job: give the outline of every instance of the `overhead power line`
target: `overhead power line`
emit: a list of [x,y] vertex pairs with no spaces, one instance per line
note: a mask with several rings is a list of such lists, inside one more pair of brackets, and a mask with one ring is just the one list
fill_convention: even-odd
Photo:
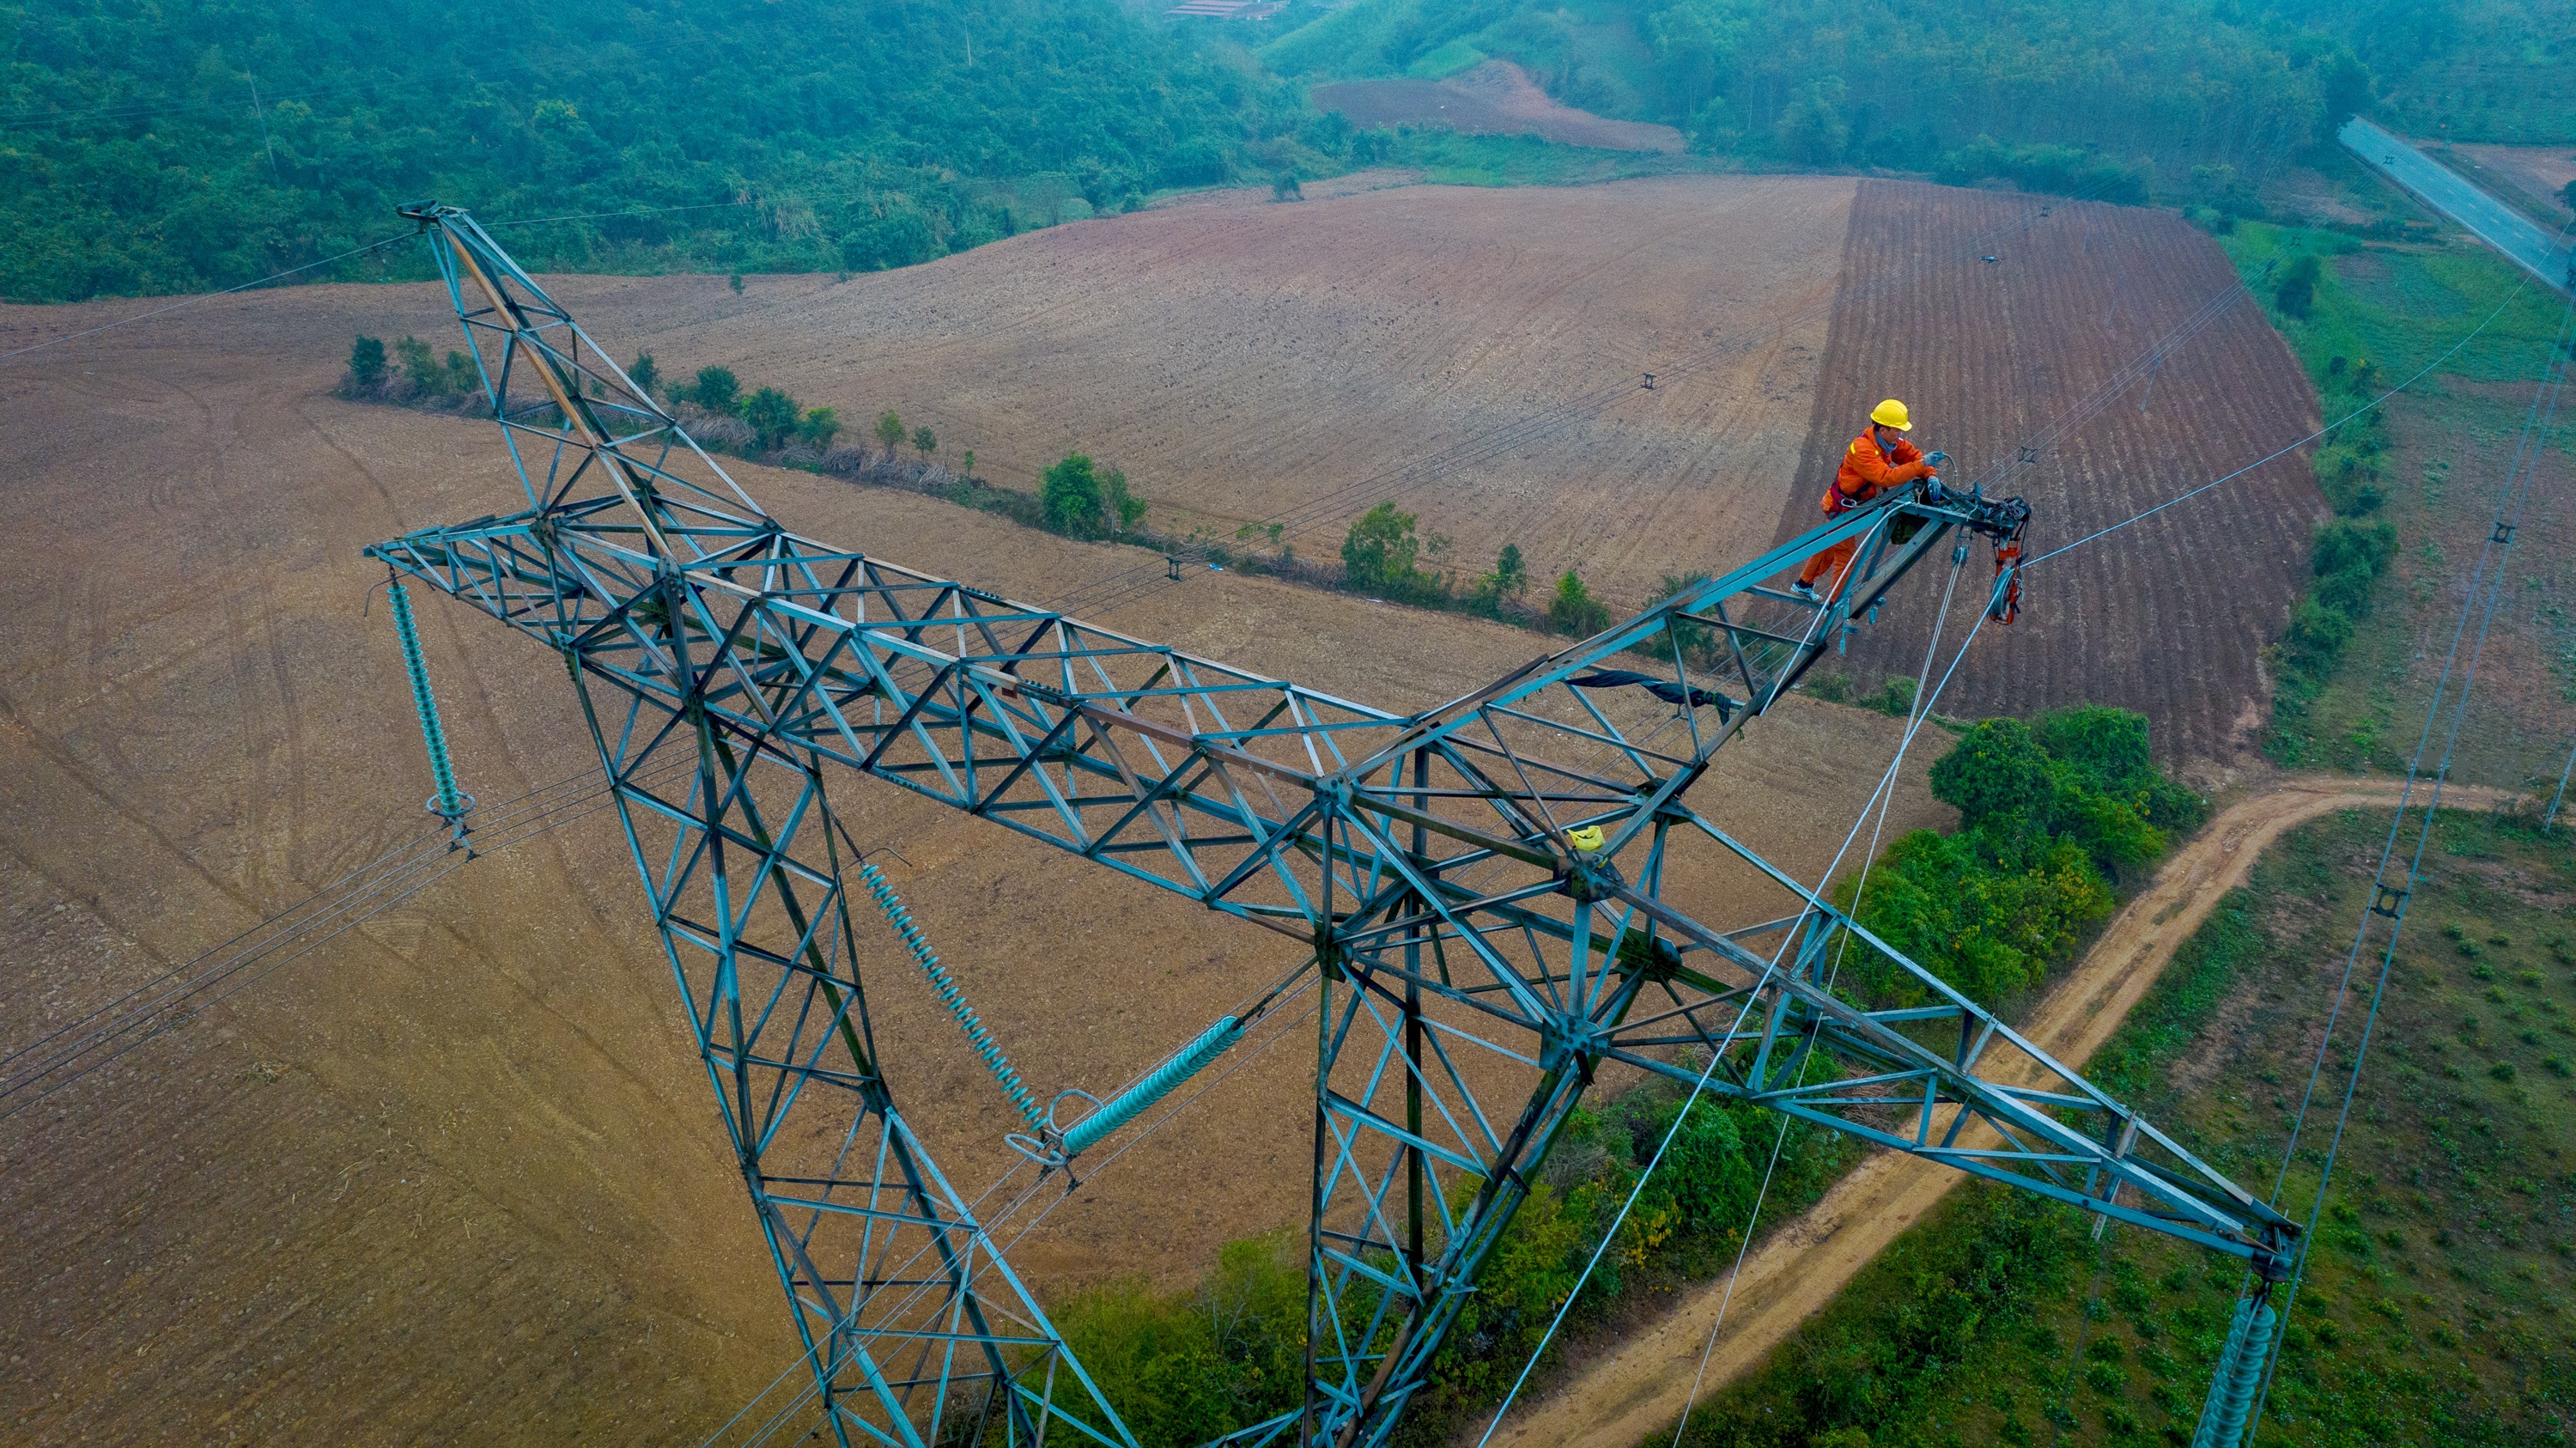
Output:
[[0,354],[1,361],[154,318],[217,298],[248,290],[308,271],[342,262],[412,238],[417,233],[406,231],[324,258],[217,291],[198,294],[170,304],[112,322],[65,334]]
[[605,774],[596,770],[553,783],[485,809],[468,849],[450,849],[451,828],[444,822],[419,833],[179,968],[119,996],[0,1058],[0,1121],[13,1117],[261,979],[411,896],[477,857],[492,854],[608,807],[610,788]]
[[[2376,1027],[2406,917],[2465,721],[2483,652],[2503,591],[2505,575],[2566,378],[2566,343],[2576,324],[2576,299],[2565,308],[2517,447],[2499,491],[2489,535],[2470,574],[2460,613],[2372,882],[2370,899],[2353,936],[2302,1101],[2286,1142],[2272,1197],[2276,1203],[2288,1178],[2364,945],[2369,941],[2375,918],[2388,920],[2388,932],[2307,1220],[2303,1243],[2313,1244]],[[2451,713],[2444,750],[2431,775],[2431,786],[2399,884],[2390,884],[2390,869],[2430,743],[2447,703]],[[2246,1442],[2254,1441],[2279,1359],[2268,1361],[2248,1426]],[[2302,1281],[2308,1248],[2303,1248],[2293,1269],[2279,1316],[2285,1330]],[[2480,615],[2455,700],[2447,694],[2472,614]]]
[[[1257,532],[1278,524],[1284,533],[1301,537],[1332,522],[1419,487],[1449,479],[1460,470],[1553,436],[1575,423],[1596,417],[1640,389],[1634,372],[1622,368],[1615,382],[1602,382],[1542,410],[1472,436],[1440,452],[1383,469],[1244,525]],[[1702,371],[1720,359],[1754,349],[1765,342],[1830,315],[1835,308],[1873,297],[1916,280],[1924,273],[1982,253],[2002,237],[2029,230],[2059,207],[2082,203],[2111,183],[2107,180],[2068,198],[2037,198],[2036,209],[1971,237],[1952,255],[1924,258],[1862,287],[1840,291],[1747,332],[1727,335],[1655,369],[1658,388]],[[1058,611],[1100,618],[1167,585],[1167,567],[1159,562],[1127,568],[1064,594],[1050,606]],[[1215,560],[1215,550],[1201,543],[1176,550],[1175,556],[1200,567]]]

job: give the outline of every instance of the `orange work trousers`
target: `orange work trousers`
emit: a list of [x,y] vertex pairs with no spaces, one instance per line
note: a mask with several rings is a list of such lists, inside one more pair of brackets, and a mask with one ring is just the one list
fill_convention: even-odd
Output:
[[1845,580],[1844,575],[1856,553],[1860,541],[1857,536],[1843,540],[1815,554],[1806,561],[1799,575],[1799,583],[1813,587],[1818,579],[1831,571],[1834,575],[1831,587],[1826,590],[1827,596],[1837,596]]

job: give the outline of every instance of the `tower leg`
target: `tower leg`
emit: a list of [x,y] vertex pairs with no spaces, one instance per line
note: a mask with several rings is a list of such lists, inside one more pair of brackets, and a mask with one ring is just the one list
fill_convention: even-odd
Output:
[[874,1046],[859,966],[860,945],[842,874],[858,853],[828,804],[817,768],[732,734],[685,701],[677,712],[626,694],[610,728],[576,667],[583,705],[703,1063],[811,1367],[815,1392],[838,1443],[929,1445],[996,1423],[1010,1442],[1036,1442],[1054,1419],[1057,1434],[1124,1445],[1133,1441],[897,1108]]

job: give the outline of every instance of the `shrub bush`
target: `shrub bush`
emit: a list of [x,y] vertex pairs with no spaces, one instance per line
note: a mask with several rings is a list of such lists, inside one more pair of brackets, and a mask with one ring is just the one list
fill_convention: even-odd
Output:
[[[2106,916],[2115,902],[2108,873],[2150,862],[2165,850],[2168,829],[2195,829],[2205,815],[2206,803],[2153,766],[2144,717],[2118,709],[2088,706],[2044,714],[2034,728],[2006,718],[1975,725],[1929,772],[1934,795],[1961,811],[1959,833],[1912,832],[1889,847],[1866,880],[1847,880],[1839,898],[1873,934],[1975,999],[1991,1002],[2029,990],[2070,953],[2088,925]],[[1856,991],[1873,1000],[1907,1003],[1921,994],[1919,984],[1874,950],[1849,961]]]
[[1549,625],[1554,631],[1580,638],[1590,636],[1608,628],[1612,620],[1611,610],[1592,595],[1575,570],[1569,568],[1558,580],[1556,590],[1548,604],[1546,614]]

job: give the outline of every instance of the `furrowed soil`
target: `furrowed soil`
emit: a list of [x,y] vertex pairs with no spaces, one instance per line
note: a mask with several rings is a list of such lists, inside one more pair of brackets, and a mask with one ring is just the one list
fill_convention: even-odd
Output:
[[[1,1435],[15,1442],[695,1441],[794,1360],[789,1325],[611,815],[596,814],[463,869],[0,1124]],[[491,425],[330,399],[352,332],[454,336],[433,288],[327,287],[223,298],[0,366],[17,524],[0,550],[1,1051],[15,1051],[186,962],[419,829],[427,774],[366,541],[519,505]],[[1829,284],[1849,182],[1695,183],[1586,192],[1413,193],[1410,211],[1218,204],[1054,231],[866,282],[566,279],[560,295],[620,355],[653,346],[670,365],[726,362],[820,404],[898,406],[1018,475],[1070,440],[1119,449],[1132,474],[1245,511],[1321,488],[1390,453],[1430,450],[1585,384],[1622,328],[1746,328],[1814,302]],[[1043,1088],[1122,1081],[1294,963],[1285,944],[986,825],[857,779],[834,794],[856,835],[903,851],[889,872],[1015,1062]],[[1430,497],[1484,499],[1486,536],[1594,546],[1577,518],[1621,520],[1601,545],[1639,580],[1683,557],[1720,566],[1747,555],[1772,517],[1819,338],[1784,334],[1688,386],[1658,391]],[[1193,1280],[1223,1240],[1303,1220],[1309,1159],[1310,1049],[1290,1019],[1228,1058],[1242,1066],[1056,1209],[1013,1255],[1043,1294],[1126,1274]],[[1127,629],[1393,708],[1449,699],[1544,650],[1530,633],[1222,573],[1152,595],[1119,615]],[[791,526],[1024,597],[1053,597],[1133,566],[1136,551],[1068,543],[937,501],[747,466],[737,472]],[[592,767],[560,664],[443,600],[422,600],[423,636],[464,781],[489,803]],[[1793,697],[1741,741],[1695,802],[1794,873],[1820,873],[1901,724]],[[869,983],[880,1041],[902,1042],[895,1091],[953,1179],[971,1196],[1002,1169],[1008,1113],[927,990],[885,941]],[[0,351],[139,311],[140,306],[0,310]],[[1909,762],[1890,828],[1937,823],[1922,749]],[[1744,882],[1712,871],[1679,892],[1721,927]]]
[[1686,141],[1678,129],[1663,125],[1613,120],[1564,105],[1539,87],[1520,67],[1507,61],[1491,60],[1445,80],[1396,79],[1365,80],[1313,86],[1312,97],[1318,110],[1339,111],[1361,128],[1404,125],[1447,128],[1471,134],[1533,135],[1570,145],[1634,151],[1683,152]]
[[[2035,512],[2027,554],[2034,558],[2267,457],[2317,427],[2314,392],[2257,305],[2243,295],[2165,354],[2162,364],[2105,399],[2106,384],[2238,284],[2226,255],[2171,213],[2058,201],[2038,217],[2036,198],[1871,180],[1857,190],[1843,276],[1799,476],[1778,517],[1778,539],[1816,525],[1827,480],[1880,397],[1908,401],[1921,447],[1951,453],[1946,480],[2029,497]],[[2310,533],[2328,511],[2299,452],[2029,571],[2019,623],[1983,629],[1973,678],[1964,669],[1941,707],[1958,715],[2022,714],[2085,701],[2136,709],[2154,721],[2161,755],[2233,765],[2256,745],[2269,693],[2260,653],[2277,637],[2306,578]],[[1920,671],[1944,570],[1922,569],[1900,591],[1889,622],[1852,646],[1848,666],[1863,685]],[[2090,401],[2107,402],[2026,465],[2022,454]],[[1980,597],[1993,572],[1979,546],[1962,585]],[[1962,609],[1947,636],[1955,640],[1974,616]]]
[[[1619,602],[1642,601],[1663,576],[1744,557],[1776,518],[1779,482],[1797,466],[1855,183],[1833,178],[1682,177],[1563,189],[1412,186],[1290,204],[1228,192],[1121,218],[1059,226],[923,266],[857,277],[749,279],[738,298],[717,278],[588,283],[576,294],[593,328],[654,352],[666,377],[716,363],[839,412],[854,440],[884,408],[935,431],[943,461],[975,449],[979,477],[1025,489],[1070,448],[1120,467],[1150,505],[1149,527],[1231,540],[1244,525],[1283,521],[1281,542],[1307,557],[1333,559],[1353,518],[1390,499],[1456,543],[1448,563],[1470,579],[1517,542],[1535,580],[1577,565],[1594,589]],[[415,312],[374,317],[375,330],[439,325]]]

